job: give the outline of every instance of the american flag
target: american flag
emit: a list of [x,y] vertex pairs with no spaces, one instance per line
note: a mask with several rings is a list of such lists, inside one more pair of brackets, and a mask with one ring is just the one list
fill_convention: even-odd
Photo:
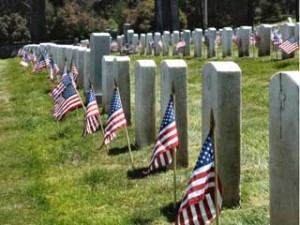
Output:
[[59,72],[60,70],[58,66],[55,62],[54,59],[50,58],[49,60],[50,70],[50,78],[53,82],[55,80],[56,76]]
[[273,47],[274,50],[278,50],[279,46],[282,42],[282,38],[281,35],[278,30],[272,29],[271,38],[271,40]]
[[116,132],[127,125],[127,123],[124,112],[122,107],[120,98],[119,93],[117,88],[115,88],[113,94],[108,117],[106,124],[104,138],[104,143],[107,144],[111,142],[116,136]]
[[237,35],[233,35],[232,40],[237,46],[240,46],[240,39]]
[[177,52],[178,51],[186,46],[186,45],[185,41],[181,40],[183,41],[179,41],[179,42],[175,44],[175,48]]
[[299,47],[297,42],[294,36],[291,37],[286,40],[281,44],[277,47],[279,47],[279,49],[283,50],[286,54],[290,54],[297,50]]
[[[186,192],[183,198],[178,212],[177,219],[177,225],[185,225],[196,224],[203,225],[212,223],[212,222],[216,216],[215,201],[215,188],[216,190],[215,176],[214,149],[212,132],[210,132],[205,141],[198,159],[190,178],[186,190]],[[219,213],[222,205],[222,197],[223,189],[221,184],[218,178],[218,192],[217,190]]]
[[62,77],[60,82],[59,83],[53,90],[51,94],[52,98],[53,98],[54,102],[57,102],[59,98],[68,85],[72,83],[71,80],[70,76],[65,75],[65,76]]
[[163,49],[164,45],[163,40],[161,38],[157,43],[157,45],[161,48],[159,49]]
[[41,55],[39,59],[35,65],[32,72],[36,72],[40,71],[44,68],[46,68],[46,63],[45,59],[43,55]]
[[158,135],[156,139],[156,140],[153,152],[148,169],[148,173],[160,167],[163,167],[172,163],[173,155],[175,147],[176,149],[179,145],[179,142],[176,124],[175,118],[174,105],[172,96],[171,96],[162,121]]
[[82,102],[80,97],[77,92],[72,83],[70,83],[64,90],[58,100],[55,106],[53,113],[54,117],[58,120],[61,120],[67,112],[72,111],[72,110],[82,106]]
[[100,115],[100,114],[96,100],[93,89],[91,88],[88,93],[87,96],[86,109],[85,120],[84,135],[92,134],[93,133],[97,131],[100,125],[99,119]]
[[46,66],[49,66],[50,64],[50,58],[48,53],[46,52],[45,51],[44,58]]

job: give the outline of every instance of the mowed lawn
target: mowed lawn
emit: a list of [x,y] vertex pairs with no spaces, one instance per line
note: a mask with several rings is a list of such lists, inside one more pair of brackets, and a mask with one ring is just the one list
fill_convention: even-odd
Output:
[[[0,225],[54,225],[131,224],[174,224],[175,216],[172,204],[173,200],[173,170],[166,170],[143,178],[131,168],[130,158],[126,145],[126,139],[123,131],[119,131],[116,139],[111,143],[109,154],[103,149],[99,150],[102,140],[101,132],[86,137],[82,137],[84,110],[80,109],[67,114],[62,122],[57,123],[51,113],[53,106],[49,93],[54,87],[49,80],[47,72],[32,74],[31,69],[20,67],[18,58],[0,60],[0,200]],[[223,209],[220,219],[221,224],[230,225],[254,224],[259,225],[269,224],[269,173],[268,169],[269,151],[268,111],[270,78],[275,72],[299,69],[298,57],[287,60],[271,60],[270,57],[233,59],[242,69],[242,130],[241,161],[242,165],[241,184],[241,204],[239,208],[231,209]],[[201,149],[201,89],[202,85],[201,72],[202,67],[208,60],[189,58],[184,58],[188,66],[188,98],[189,168],[177,169],[177,200],[181,199],[188,180]],[[132,125],[128,129],[133,149],[133,157],[136,168],[142,168],[148,165],[152,151],[152,146],[137,150],[134,146],[134,70],[135,60],[143,58],[136,55],[131,60]],[[160,108],[159,69],[160,61],[167,58],[155,57],[157,65],[157,115],[156,122],[158,130],[160,123]],[[102,115],[102,122],[106,121],[107,115]],[[81,97],[85,100],[82,90],[79,90]],[[149,59],[153,57],[143,57]]]

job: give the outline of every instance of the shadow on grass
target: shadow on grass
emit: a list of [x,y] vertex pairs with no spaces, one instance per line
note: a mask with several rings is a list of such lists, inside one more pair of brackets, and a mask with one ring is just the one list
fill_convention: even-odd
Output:
[[160,207],[160,212],[166,217],[169,223],[174,223],[177,216],[177,213],[180,206],[180,202],[176,202],[176,206],[174,208],[174,202],[172,202],[167,205],[161,208]]
[[[116,155],[124,154],[128,152],[129,152],[128,146],[126,144],[126,146],[119,148],[117,147],[109,149],[109,153],[108,154],[113,156]],[[137,149],[137,147],[133,144],[131,144],[130,147],[131,147],[131,151],[136,151]]]
[[144,167],[140,168],[137,168],[133,170],[128,171],[127,173],[127,177],[131,179],[142,179],[148,176],[150,176],[160,173],[166,172],[167,170],[167,168],[160,168],[152,172],[148,173],[147,174],[148,168],[149,167]]

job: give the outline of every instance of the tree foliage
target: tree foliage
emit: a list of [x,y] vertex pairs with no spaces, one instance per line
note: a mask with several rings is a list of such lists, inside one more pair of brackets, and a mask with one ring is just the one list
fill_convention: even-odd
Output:
[[0,30],[0,43],[8,43],[21,42],[25,42],[30,40],[30,34],[29,30],[27,26],[27,20],[23,17],[17,13],[14,13],[0,17],[0,25],[1,23]]
[[[130,23],[132,28],[139,33],[153,32],[157,30],[155,19],[155,0],[46,0],[46,7],[45,11],[46,23],[45,40],[51,40],[80,38],[88,38],[91,32],[103,31],[107,28],[118,31],[118,33],[122,33],[123,24],[126,22]],[[289,16],[295,17],[299,16],[299,0],[293,0],[209,0],[208,3],[208,25],[218,28],[228,26],[253,25],[259,23],[271,23],[286,19]],[[31,23],[36,22],[31,16],[32,0],[0,0],[0,42],[4,43],[30,40],[32,31]],[[193,29],[197,27],[203,28],[203,0],[179,0],[180,29],[186,28]]]

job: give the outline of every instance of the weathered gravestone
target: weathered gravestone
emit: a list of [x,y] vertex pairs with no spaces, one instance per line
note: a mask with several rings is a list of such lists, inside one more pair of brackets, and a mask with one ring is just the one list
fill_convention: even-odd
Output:
[[148,55],[152,55],[153,43],[153,37],[152,33],[147,33],[146,36],[146,54]]
[[173,31],[172,35],[171,36],[171,41],[173,48],[172,55],[175,56],[173,55],[177,55],[179,54],[175,47],[175,46],[180,40],[180,35],[179,31]]
[[154,37],[154,54],[155,56],[159,56],[161,51],[161,45],[160,47],[159,43],[161,39],[161,34],[159,32],[155,32]]
[[127,23],[124,23],[123,26],[123,31],[124,39],[124,43],[127,44],[128,42],[128,40],[127,31],[131,29],[131,24]]
[[[295,34],[294,35],[295,29],[295,24],[293,23],[285,23],[282,27],[282,40],[283,42],[290,38],[292,38]],[[295,56],[294,52],[290,54],[285,53],[287,52],[282,51],[282,59],[294,58],[293,57]]]
[[175,111],[176,122],[178,133],[180,146],[177,152],[177,162],[179,167],[188,167],[188,127],[187,120],[188,122],[187,105],[187,66],[184,60],[173,60],[164,60],[161,62],[160,69],[161,73],[160,74],[161,79],[160,83],[161,97],[161,118],[163,118],[168,103],[170,99],[170,95],[174,92]]
[[248,56],[249,56],[249,49],[250,39],[250,35],[252,31],[252,27],[250,26],[241,26],[238,30],[237,34],[239,39],[238,53],[239,57]]
[[154,60],[137,60],[135,68],[135,139],[137,147],[143,147],[154,143],[156,131],[155,127],[156,117],[156,86],[155,82],[156,76],[156,65]]
[[84,59],[84,53],[86,48],[78,46],[75,50],[75,57],[76,61],[75,64],[77,68],[79,75],[79,77],[77,79],[77,84],[78,88],[83,88],[83,84],[84,68],[84,62],[83,57]]
[[127,43],[129,44],[133,44],[134,30],[130,29],[131,30],[127,30]]
[[300,24],[298,21],[295,25],[295,39],[297,40],[298,44],[300,43],[299,36],[300,28]]
[[257,27],[257,29],[258,37],[256,41],[257,42],[258,40],[257,46],[258,44],[258,56],[266,56],[270,55],[271,43],[271,31],[272,27],[271,25],[263,24]]
[[87,94],[89,90],[90,86],[90,66],[91,68],[90,63],[91,62],[90,49],[88,48],[86,48],[83,54],[84,54],[83,59],[83,74],[84,72],[83,79],[83,87],[85,94]]
[[140,55],[144,55],[145,54],[146,44],[146,35],[145,34],[141,34],[140,37],[140,48],[139,49]]
[[102,75],[103,81],[102,85],[103,95],[102,108],[102,112],[108,114],[110,109],[110,106],[114,88],[115,86],[114,81],[113,68],[115,56],[103,56],[102,61]]
[[231,27],[225,27],[222,31],[221,37],[222,47],[222,57],[227,57],[232,55],[232,45],[233,31]]
[[215,43],[216,33],[216,29],[214,28],[208,28],[206,35],[207,36],[208,46],[207,57],[209,58],[214,57],[216,56]]
[[102,57],[105,55],[110,55],[110,35],[107,33],[92,33],[90,36],[90,60],[91,58],[90,65],[90,76],[92,83],[94,87],[95,95],[98,103],[102,103]]
[[270,115],[269,120],[270,124],[269,128],[270,168],[270,225],[281,225],[285,224],[292,225],[300,225],[299,202],[300,195],[299,184],[299,176],[300,172],[299,165],[299,146],[300,122],[299,124],[300,106],[299,104],[300,98],[299,94],[300,90],[300,71],[290,71],[286,72],[279,72],[272,77],[270,83],[270,94],[269,99]]
[[131,123],[131,107],[130,86],[130,58],[127,56],[118,56],[114,58],[113,67],[113,77],[114,81],[118,87],[123,108],[126,120],[129,126]]
[[240,199],[240,174],[241,170],[240,159],[241,137],[240,133],[241,131],[241,71],[238,65],[233,62],[210,62],[205,64],[202,70],[202,140],[204,140],[209,132],[210,128],[211,112],[212,110],[215,122],[215,135],[216,156],[218,165],[218,173],[224,190],[223,197],[223,207],[234,207],[239,205]]
[[170,39],[170,32],[168,31],[164,31],[163,34],[162,38],[163,40],[163,56],[165,56],[169,55],[169,51]]
[[202,29],[198,28],[197,27],[194,31],[193,41],[194,43],[194,56],[197,57],[202,57],[202,43],[203,33]]
[[190,52],[191,36],[191,31],[189,30],[184,30],[183,34],[183,38],[185,42],[186,45],[185,46],[183,55],[186,56],[190,56]]

